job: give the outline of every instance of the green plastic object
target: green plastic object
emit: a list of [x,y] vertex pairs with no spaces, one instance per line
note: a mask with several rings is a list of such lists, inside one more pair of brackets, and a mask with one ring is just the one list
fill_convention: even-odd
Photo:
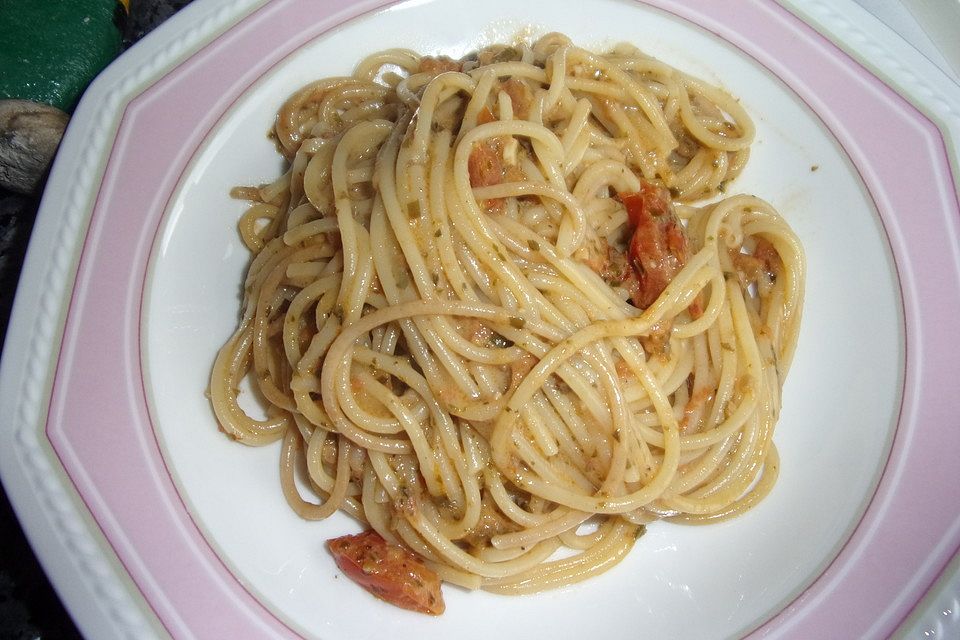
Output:
[[124,9],[116,0],[0,0],[0,98],[16,98],[48,104],[69,112],[75,107],[80,95],[96,75],[120,53],[122,40],[120,22]]

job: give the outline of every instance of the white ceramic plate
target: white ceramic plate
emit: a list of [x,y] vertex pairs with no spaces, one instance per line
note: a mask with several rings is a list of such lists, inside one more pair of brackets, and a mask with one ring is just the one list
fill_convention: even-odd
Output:
[[[766,0],[748,0],[731,7],[707,0],[470,2],[463,0],[316,4],[305,0],[216,4],[200,0],[127,54],[93,86],[77,113],[50,181],[28,258],[0,381],[4,415],[15,415],[0,467],[26,529],[82,629],[98,637],[312,637],[328,639],[382,637],[465,638],[518,633],[531,637],[738,637],[883,637],[892,632],[933,583],[960,544],[959,403],[949,389],[960,370],[944,321],[960,311],[956,187],[957,89],[931,66],[906,67],[912,53],[853,5],[803,2],[789,9]],[[265,134],[283,97],[313,78],[348,72],[364,54],[393,45],[458,56],[484,43],[556,30],[598,50],[624,40],[737,94],[758,123],[758,140],[747,169],[732,187],[771,200],[799,234],[807,250],[809,269],[804,325],[776,436],[783,472],[774,493],[750,514],[733,522],[699,529],[656,523],[622,564],[599,578],[549,594],[508,598],[447,588],[448,613],[436,620],[390,608],[340,578],[322,542],[357,527],[344,517],[308,524],[288,511],[276,480],[277,448],[247,449],[220,435],[204,393],[213,356],[236,322],[240,281],[248,258],[233,228],[243,205],[226,197],[231,186],[269,181],[281,168]],[[884,54],[880,42],[903,56]]]

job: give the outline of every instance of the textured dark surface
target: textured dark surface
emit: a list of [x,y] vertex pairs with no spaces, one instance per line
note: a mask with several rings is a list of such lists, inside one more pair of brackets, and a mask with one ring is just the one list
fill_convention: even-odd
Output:
[[38,2],[34,0],[4,0],[0,5],[0,85],[0,97],[24,99],[49,104],[68,112],[72,110],[80,93],[98,72],[120,52],[124,13],[116,0],[72,0],[68,2]]
[[[20,528],[5,492],[0,492],[0,640],[73,640],[81,637],[45,576]],[[39,196],[20,196],[0,189],[0,338],[5,338],[17,282],[39,202]],[[186,4],[190,0],[131,0],[131,12],[123,27],[123,45],[128,47]]]
[[129,46],[137,41],[185,5],[189,4],[190,0],[131,0],[131,12],[124,25],[124,45]]

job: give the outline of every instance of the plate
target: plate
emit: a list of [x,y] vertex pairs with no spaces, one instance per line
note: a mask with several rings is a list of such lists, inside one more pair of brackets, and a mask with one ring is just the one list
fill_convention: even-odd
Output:
[[[218,3],[198,0],[119,60],[93,85],[76,113],[48,184],[19,290],[0,382],[3,415],[12,416],[0,458],[4,481],[33,544],[83,632],[94,637],[373,638],[389,627],[395,637],[486,637],[496,633],[561,638],[600,632],[609,638],[651,637],[886,637],[895,630],[942,575],[928,602],[956,593],[945,570],[960,545],[959,403],[949,385],[960,373],[950,328],[960,309],[957,176],[960,88],[852,3],[745,1],[730,8],[708,0],[469,2],[462,0],[330,2],[319,8],[308,0]],[[448,612],[438,620],[394,610],[345,583],[322,546],[326,538],[357,528],[345,516],[310,524],[289,513],[278,488],[275,447],[247,449],[219,435],[204,393],[214,352],[233,329],[246,256],[233,227],[244,206],[226,197],[231,186],[269,181],[281,168],[265,134],[284,96],[313,78],[348,72],[364,54],[394,45],[457,56],[485,43],[558,30],[596,50],[626,40],[669,63],[728,88],[758,121],[758,139],[747,169],[732,188],[769,199],[785,216],[806,246],[809,269],[804,323],[775,438],[782,457],[782,477],[768,499],[741,519],[701,529],[655,524],[624,562],[604,576],[548,594],[511,598],[447,588]],[[933,624],[919,613],[907,625]]]

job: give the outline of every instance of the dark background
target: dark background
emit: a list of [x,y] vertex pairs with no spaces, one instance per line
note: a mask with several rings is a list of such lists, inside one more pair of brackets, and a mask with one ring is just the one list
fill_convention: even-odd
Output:
[[[29,546],[5,493],[0,491],[0,640],[76,640],[82,637],[61,604]],[[40,198],[39,194],[25,196],[0,189],[0,341],[5,337],[16,287]],[[128,48],[191,0],[131,0],[130,12],[123,25],[124,48]]]

